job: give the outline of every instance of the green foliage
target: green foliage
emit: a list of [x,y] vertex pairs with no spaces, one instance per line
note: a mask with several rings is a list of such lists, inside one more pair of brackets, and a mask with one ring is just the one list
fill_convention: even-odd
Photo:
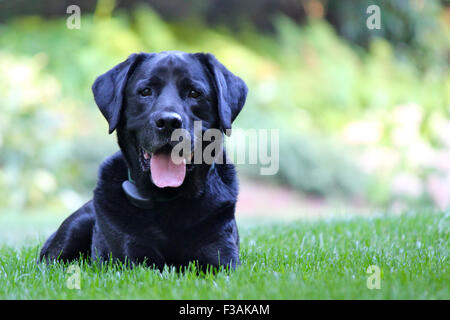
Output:
[[[1,69],[7,71],[0,74],[0,103],[2,107],[2,116],[0,120],[0,207],[13,206],[17,208],[40,206],[45,203],[47,207],[57,207],[64,203],[69,204],[79,199],[71,189],[80,190],[88,183],[92,185],[95,175],[95,170],[89,170],[88,165],[90,161],[97,161],[104,151],[110,149],[105,143],[96,143],[95,136],[100,134],[96,128],[95,120],[89,112],[77,99],[62,96],[60,82],[54,77],[42,71],[47,59],[42,53],[30,58],[16,58],[11,54],[3,52],[0,56]],[[80,183],[80,177],[90,173],[91,177]],[[74,122],[73,119],[78,119],[82,124]]]
[[[444,19],[439,19],[445,10],[439,1],[398,0],[394,1],[382,0],[361,0],[356,2],[351,0],[332,0],[326,2],[329,20],[335,24],[340,35],[352,42],[368,47],[375,38],[382,38],[390,42],[396,50],[396,54],[399,58],[411,60],[422,69],[433,68],[448,68],[448,43],[449,31]],[[380,8],[381,28],[371,30],[365,27],[366,21],[370,14],[365,11],[371,5],[376,5]]]
[[[342,135],[348,124],[359,119],[372,119],[384,123],[380,145],[395,149],[389,138],[391,113],[398,104],[414,102],[424,110],[424,121],[421,125],[421,135],[433,142],[437,138],[432,125],[437,113],[440,118],[448,116],[450,79],[440,60],[420,68],[406,55],[399,61],[392,46],[381,38],[371,42],[367,53],[360,51],[338,37],[330,25],[321,20],[313,20],[303,27],[299,27],[285,17],[279,17],[275,22],[277,33],[274,37],[262,36],[248,29],[236,34],[224,29],[207,29],[200,22],[168,23],[145,5],[128,14],[118,11],[112,17],[108,11],[98,9],[94,15],[83,14],[81,30],[67,30],[64,19],[44,20],[38,17],[20,18],[0,26],[0,53],[3,72],[0,76],[0,101],[2,108],[0,135],[0,206],[30,207],[76,203],[76,199],[88,197],[94,185],[98,163],[115,149],[113,137],[107,137],[107,126],[94,104],[90,87],[96,77],[124,59],[132,52],[176,50],[213,52],[227,67],[248,82],[250,90],[247,104],[236,123],[237,128],[280,128],[280,172],[272,179],[304,191],[324,195],[342,194],[348,196],[362,194],[369,198],[368,190],[377,190],[377,203],[390,202],[388,187],[379,183],[375,174],[368,180],[355,165],[354,150],[347,147]],[[438,36],[448,48],[448,30]],[[242,167],[242,172],[255,175],[255,168]]]

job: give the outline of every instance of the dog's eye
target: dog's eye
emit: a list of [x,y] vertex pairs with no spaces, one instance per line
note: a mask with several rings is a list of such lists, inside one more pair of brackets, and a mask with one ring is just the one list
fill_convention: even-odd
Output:
[[141,96],[150,96],[152,94],[152,90],[149,88],[145,88],[140,91]]
[[190,90],[188,97],[196,99],[201,96],[201,93],[195,90]]

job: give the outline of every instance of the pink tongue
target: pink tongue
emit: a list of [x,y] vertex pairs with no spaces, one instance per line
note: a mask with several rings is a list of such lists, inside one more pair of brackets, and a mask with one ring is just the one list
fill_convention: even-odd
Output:
[[150,164],[151,170],[151,176],[154,184],[160,188],[169,187],[179,187],[183,183],[185,176],[186,170],[185,159],[177,159],[177,164],[172,161],[170,154],[153,154],[151,158]]

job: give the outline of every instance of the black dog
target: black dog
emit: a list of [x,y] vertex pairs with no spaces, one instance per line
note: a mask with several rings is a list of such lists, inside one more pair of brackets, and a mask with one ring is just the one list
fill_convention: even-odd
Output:
[[211,127],[226,131],[241,110],[246,100],[247,88],[244,82],[229,71],[211,54],[174,52],[132,54],[126,60],[96,79],[92,87],[96,103],[109,124],[109,132],[116,130],[120,151],[105,160],[100,167],[97,185],[92,199],[66,219],[59,228],[45,243],[39,257],[47,262],[55,260],[70,261],[78,258],[82,255],[103,261],[111,258],[134,263],[144,263],[161,269],[165,265],[181,267],[195,261],[200,267],[236,266],[239,262],[239,237],[235,219],[235,207],[238,191],[236,173],[233,165],[224,163],[175,164],[169,155],[174,146],[171,135],[174,129],[184,128],[194,137],[194,121],[202,121],[202,133]]

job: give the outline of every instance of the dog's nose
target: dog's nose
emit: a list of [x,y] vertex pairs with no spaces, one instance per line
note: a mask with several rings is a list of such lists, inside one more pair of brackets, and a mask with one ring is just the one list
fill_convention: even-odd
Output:
[[172,130],[177,129],[182,127],[182,120],[181,116],[177,113],[173,112],[162,112],[155,118],[156,127],[161,130]]

